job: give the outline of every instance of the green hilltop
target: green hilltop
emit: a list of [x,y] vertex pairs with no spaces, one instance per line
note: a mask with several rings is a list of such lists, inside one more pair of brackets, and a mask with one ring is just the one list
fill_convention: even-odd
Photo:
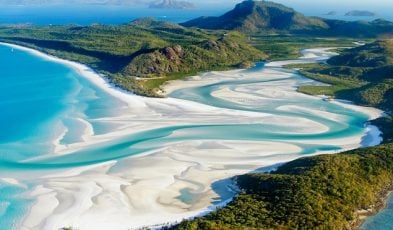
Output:
[[384,39],[362,46],[342,51],[340,55],[333,57],[325,64],[302,65],[298,66],[302,68],[301,72],[308,77],[334,85],[332,86],[308,86],[300,88],[300,91],[311,94],[323,94],[341,98],[345,98],[353,101],[361,105],[377,107],[389,112],[393,112],[393,40],[389,39]]
[[181,24],[184,26],[218,30],[216,29],[235,30],[249,33],[262,32],[271,32],[328,36],[368,37],[375,37],[384,34],[393,34],[393,23],[389,21],[378,19],[371,22],[359,21],[354,22],[338,20],[331,20],[315,17],[308,17],[298,12],[293,9],[280,4],[268,1],[256,1],[248,0],[236,5],[234,9],[218,17],[200,17]]
[[218,17],[201,17],[181,24],[187,27],[197,27],[207,29],[215,29],[238,30],[246,32],[257,32],[263,30],[285,30],[290,31],[324,29],[328,28],[328,25],[322,20],[317,18],[307,17],[302,14],[297,12],[293,9],[277,3],[266,1],[244,1],[236,5],[234,9]]

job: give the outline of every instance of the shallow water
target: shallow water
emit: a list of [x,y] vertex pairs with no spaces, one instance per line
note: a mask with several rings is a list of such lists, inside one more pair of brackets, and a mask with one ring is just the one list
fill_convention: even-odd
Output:
[[360,229],[365,230],[389,230],[393,229],[393,195],[390,195],[388,199],[386,208],[384,209],[374,216],[367,218],[365,222]]
[[[154,113],[139,115],[153,118],[145,122],[156,123],[157,128],[125,134],[114,139],[104,141],[64,154],[57,154],[54,141],[66,148],[70,145],[85,142],[86,131],[92,130],[97,137],[120,129],[116,122],[105,122],[106,119],[136,112],[135,108],[129,108],[126,103],[112,96],[84,78],[79,73],[67,66],[38,57],[32,54],[5,46],[0,46],[0,79],[1,83],[0,100],[0,128],[0,178],[6,178],[0,184],[0,222],[9,229],[17,229],[20,222],[35,200],[26,195],[33,187],[42,183],[42,177],[63,170],[112,161],[118,161],[118,166],[111,171],[126,172],[126,167],[119,166],[125,160],[132,156],[158,150],[179,143],[197,141],[243,141],[284,143],[296,146],[300,149],[290,157],[325,152],[333,153],[343,149],[343,145],[335,141],[365,134],[365,123],[369,119],[367,115],[340,105],[314,97],[296,93],[295,89],[300,85],[315,83],[298,75],[294,72],[277,67],[265,67],[261,64],[253,69],[239,72],[210,73],[235,75],[239,73],[242,77],[191,88],[178,90],[170,94],[171,98],[208,105],[218,111],[227,111],[240,113],[248,112],[256,116],[245,120],[234,116],[224,120],[207,119],[205,114],[200,122],[194,123],[195,119],[187,120],[187,116],[198,116],[194,113],[175,114],[177,108],[171,107],[173,114],[158,114],[159,108]],[[182,188],[177,199],[186,204],[192,204],[198,201],[203,194],[188,188]],[[159,122],[166,116],[170,119],[183,119],[178,125],[163,125]],[[276,157],[273,153],[259,159],[262,160]],[[151,99],[150,103],[162,103],[161,99]],[[280,120],[291,120],[293,124],[281,123]],[[222,200],[229,198],[232,193],[226,193]],[[17,183],[10,182],[7,178],[14,178]],[[146,99],[134,97],[141,102]],[[316,124],[320,129],[312,129]]]
[[[125,104],[100,90],[77,73],[72,69],[64,65],[38,57],[27,52],[0,45],[0,140],[0,178],[9,178],[11,172],[19,162],[35,157],[53,153],[54,149],[53,141],[62,136],[61,144],[70,144],[81,141],[85,127],[80,120],[87,122],[102,117],[110,116],[114,114],[110,108],[114,107],[121,108]],[[28,210],[28,206],[32,204],[32,200],[22,197],[23,192],[30,190],[23,186],[15,186],[0,181],[0,221],[4,229],[14,229],[14,226]],[[18,169],[22,171],[32,167],[25,166]]]

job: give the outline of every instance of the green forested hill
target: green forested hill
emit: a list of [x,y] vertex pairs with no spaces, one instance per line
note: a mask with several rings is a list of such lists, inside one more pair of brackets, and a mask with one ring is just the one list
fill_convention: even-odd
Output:
[[0,40],[20,44],[38,49],[50,54],[63,58],[80,62],[88,65],[105,74],[115,83],[126,89],[140,94],[152,96],[156,95],[160,85],[166,81],[187,76],[196,72],[229,68],[267,58],[265,54],[251,46],[245,36],[237,32],[227,32],[219,31],[209,32],[196,29],[189,29],[173,23],[155,21],[154,19],[145,18],[136,20],[128,24],[115,26],[105,25],[78,26],[74,25],[58,26],[32,26],[26,25],[0,26]]
[[393,65],[393,39],[386,39],[384,40],[380,40],[373,43],[366,44],[366,45],[343,51],[340,55],[333,57],[328,61],[329,64],[339,66],[362,67],[381,67],[389,65]]
[[262,32],[266,33],[271,32],[289,34],[304,34],[318,36],[331,36],[362,37],[377,37],[383,34],[393,34],[393,23],[389,21],[378,19],[371,22],[363,21],[353,21],[331,20],[315,17],[308,17],[298,12],[293,9],[280,4],[269,1],[253,1],[247,0],[236,5],[234,9],[219,17],[202,17],[191,20],[181,24],[187,27],[194,27],[218,30],[224,29],[229,30],[237,30],[249,33]]
[[393,112],[393,39],[384,39],[366,45],[343,51],[339,56],[336,56],[328,60],[328,64],[320,64],[299,66],[302,67],[301,72],[307,76],[333,85],[333,87],[329,86],[309,86],[300,88],[300,91],[312,94],[326,94],[340,98],[344,98],[354,101],[359,104],[377,107],[389,112]]
[[327,36],[337,36],[354,37],[358,37],[363,38],[372,37],[377,38],[381,36],[388,35],[390,36],[393,35],[393,22],[381,19],[377,19],[373,21],[352,21],[332,20],[322,19],[328,26],[328,30],[315,31],[315,34]]
[[368,215],[376,209],[375,205],[381,205],[381,199],[392,188],[393,174],[393,144],[389,144],[376,147],[356,150],[336,155],[326,155],[295,160],[282,166],[275,172],[268,174],[249,174],[237,177],[237,182],[242,191],[229,205],[200,218],[183,222],[171,229],[191,230],[208,229],[313,229],[354,229],[358,224],[359,210],[374,209],[369,211]]
[[237,4],[234,9],[219,17],[202,17],[181,24],[188,27],[196,27],[208,29],[215,29],[238,30],[246,32],[257,32],[261,30],[280,30],[293,31],[306,30],[325,29],[329,27],[322,19],[307,17],[286,6],[268,1],[244,1],[244,2]]

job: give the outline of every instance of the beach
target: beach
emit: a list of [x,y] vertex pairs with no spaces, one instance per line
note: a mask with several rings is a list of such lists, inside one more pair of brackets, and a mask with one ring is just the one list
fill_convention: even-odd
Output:
[[[80,229],[130,229],[172,223],[208,212],[233,197],[232,183],[228,178],[301,157],[319,154],[330,154],[356,148],[380,144],[380,131],[375,126],[357,127],[358,131],[347,130],[346,121],[352,122],[351,114],[360,114],[370,120],[382,116],[382,111],[373,108],[356,106],[338,101],[326,102],[321,98],[296,93],[297,85],[314,82],[281,68],[285,64],[322,61],[333,55],[328,49],[313,49],[304,51],[305,56],[299,60],[268,63],[261,71],[237,70],[205,73],[182,81],[174,81],[165,86],[166,98],[150,98],[138,96],[115,87],[88,67],[81,64],[56,58],[28,48],[1,43],[16,49],[26,51],[45,59],[67,65],[95,85],[110,95],[126,103],[118,115],[99,119],[116,127],[110,132],[100,135],[95,134],[92,125],[83,119],[83,141],[65,145],[61,143],[61,135],[54,140],[55,150],[52,154],[29,159],[34,163],[47,161],[56,157],[76,155],[80,151],[116,141],[123,143],[128,136],[151,130],[158,135],[163,128],[171,127],[161,136],[141,141],[127,148],[148,149],[142,153],[78,167],[53,170],[49,172],[37,172],[33,180],[36,185],[32,191],[25,195],[36,201],[22,222],[21,229],[55,229],[70,226]],[[9,183],[24,184],[21,178],[5,178]],[[344,110],[342,114],[330,112],[331,108]],[[195,89],[187,92],[180,92],[185,89]],[[204,103],[210,98],[215,98],[208,103]],[[260,131],[259,135],[250,135]],[[315,151],[307,152],[308,148]]]

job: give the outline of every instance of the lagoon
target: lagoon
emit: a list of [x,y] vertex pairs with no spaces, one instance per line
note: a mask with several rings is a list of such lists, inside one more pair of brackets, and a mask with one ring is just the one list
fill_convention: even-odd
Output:
[[[367,121],[380,115],[381,111],[297,93],[296,88],[301,85],[318,83],[300,76],[295,70],[285,69],[278,63],[261,63],[252,69],[205,73],[191,78],[186,81],[175,81],[166,87],[168,98],[160,99],[141,97],[122,91],[111,85],[86,66],[50,57],[34,51],[15,46],[0,45],[0,78],[2,89],[0,96],[1,115],[0,154],[0,222],[9,229],[56,229],[66,226],[100,229],[120,229],[145,226],[179,220],[200,214],[229,199],[235,194],[231,182],[227,178],[304,156],[325,153],[334,153],[363,146],[375,145],[381,141],[377,130],[366,125]],[[304,58],[288,62],[309,62],[322,61],[334,54],[327,49],[306,50]]]

